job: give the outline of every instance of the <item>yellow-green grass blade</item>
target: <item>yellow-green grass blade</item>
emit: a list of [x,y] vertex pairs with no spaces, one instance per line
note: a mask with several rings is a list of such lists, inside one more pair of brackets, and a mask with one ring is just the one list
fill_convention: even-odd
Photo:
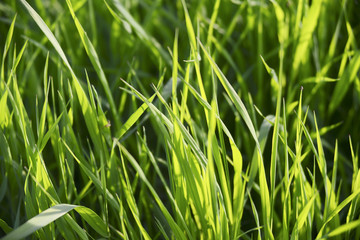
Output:
[[[215,188],[215,165],[214,167],[213,151],[219,148],[213,148],[213,142],[215,146],[218,144],[216,138],[215,140],[216,122],[215,112],[214,107],[216,101],[212,100],[212,108],[213,110],[210,114],[210,121],[208,135],[207,162],[203,185],[205,189],[204,194],[205,192],[206,198],[205,196],[206,214],[208,223],[212,228],[213,233],[209,235],[216,238],[220,238],[216,234],[219,227],[217,219],[217,208],[218,210],[217,201],[217,196]],[[214,155],[216,155],[216,152],[214,152]]]
[[291,199],[289,195],[287,194],[290,187],[289,171],[288,146],[287,138],[288,138],[287,132],[286,113],[286,107],[285,100],[283,100],[283,123],[284,129],[283,127],[284,141],[284,152],[285,158],[284,156],[285,161],[284,172],[284,183],[285,195],[283,203],[283,232],[284,236],[283,239],[285,240],[289,239],[289,231],[291,208]]
[[119,123],[119,118],[116,109],[115,103],[106,77],[102,67],[97,53],[94,47],[83,28],[80,22],[76,16],[73,8],[71,2],[68,0],[66,1],[72,17],[74,21],[84,47],[89,58],[95,70],[104,89],[108,102],[109,103],[111,112],[114,118],[115,124],[116,127]]
[[350,232],[352,229],[357,228],[360,226],[360,220],[356,220],[358,221],[353,221],[342,225],[338,227],[322,237],[321,239],[325,238],[330,238],[346,233]]
[[[111,1],[114,5],[116,9],[125,19],[131,26],[140,39],[140,40],[144,41],[145,44],[148,45],[151,50],[157,58],[162,57],[168,65],[171,65],[171,59],[165,50],[163,49],[158,41],[147,33],[144,29],[134,18],[127,10],[120,1],[116,0],[111,0]],[[121,18],[114,12],[116,11],[111,10],[110,12],[112,13],[113,17],[117,19],[122,22],[123,22]],[[108,9],[111,9],[110,5],[108,4],[106,0],[104,0],[105,3]]]
[[[33,233],[39,229],[44,227],[66,214],[70,211],[74,209],[80,214],[83,219],[101,235],[106,238],[108,235],[106,231],[106,227],[104,223],[98,215],[90,209],[82,206],[66,204],[59,204],[54,206],[53,206],[42,212],[36,216],[30,219],[22,225],[12,231],[4,237],[0,239],[2,240],[21,239],[26,237]],[[86,234],[83,238],[87,239]]]
[[[171,166],[172,170],[175,194],[175,199],[179,206],[182,213],[185,213],[187,207],[186,192],[184,184],[185,180],[183,179],[183,175],[180,162],[185,158],[182,150],[183,146],[183,139],[181,135],[181,131],[176,123],[174,125],[174,134],[172,137],[173,144],[175,148],[171,151],[172,153],[171,159],[172,161]],[[179,115],[178,107],[177,94],[178,69],[178,30],[176,30],[175,35],[173,46],[172,55],[172,111],[175,116]]]
[[360,68],[360,51],[357,51],[346,68],[344,73],[342,74],[340,79],[337,83],[334,91],[332,95],[332,100],[330,101],[329,110],[329,115],[333,114],[336,109],[341,103],[347,92],[351,84],[355,79]]
[[105,191],[109,202],[114,209],[118,211],[120,208],[119,204],[116,201],[114,197],[109,191],[108,189],[103,190],[103,184],[95,174],[91,172],[91,168],[88,163],[84,161],[80,161],[76,155],[73,152],[64,140],[62,138],[62,141],[64,145],[69,152],[80,166],[81,168],[89,178],[95,185],[99,192],[101,192]]
[[221,0],[216,0],[211,17],[210,22],[208,29],[207,40],[207,47],[211,47],[212,40],[214,37],[214,26],[219,12]]
[[[148,105],[144,102],[128,119],[121,127],[116,135],[118,140],[126,133],[127,133],[132,126],[138,121],[143,114],[148,108]],[[163,74],[158,83],[158,89],[162,84],[164,79],[164,75]],[[153,94],[148,100],[151,104],[156,96],[156,94]]]
[[[297,74],[299,70],[300,64],[304,61],[306,56],[308,52],[309,46],[312,40],[312,35],[315,30],[320,13],[321,8],[322,4],[322,0],[316,0],[314,1],[313,1],[307,15],[303,18],[302,22],[302,26],[297,46],[296,47],[293,63],[292,67],[293,67],[292,77],[292,81]],[[295,28],[299,28],[298,24]]]
[[307,203],[301,211],[297,219],[292,232],[291,237],[292,240],[297,238],[297,237],[299,233],[306,221],[309,213],[313,205],[316,198],[317,194],[316,194],[312,196],[312,197]]
[[[161,210],[168,222],[173,232],[176,239],[186,239],[186,238],[183,232],[180,228],[179,226],[174,220],[168,211],[163,203],[155,190],[147,178],[140,166],[130,153],[127,150],[127,149],[118,142],[116,143],[119,149],[124,155],[130,163],[134,168],[143,182],[144,182],[150,191]],[[187,231],[188,235],[189,238],[192,239],[190,232],[186,228],[185,230]]]
[[358,188],[350,195],[337,206],[329,215],[327,219],[321,227],[316,238],[316,239],[320,239],[324,236],[323,232],[328,223],[336,216],[338,216],[339,212],[348,204],[354,200],[360,193],[360,188]]
[[13,230],[12,228],[8,226],[8,225],[4,220],[0,219],[0,227],[5,233],[6,234],[7,234]]
[[[260,154],[261,152],[259,142],[258,143],[257,137],[254,126],[252,122],[249,114],[245,106],[236,92],[230,83],[217,65],[205,48],[199,40],[199,43],[208,60],[211,65],[212,68],[215,72],[219,80],[225,89],[228,95],[241,115],[246,124],[249,129],[251,134],[255,141],[257,147],[259,151]],[[203,99],[206,100],[206,98]]]
[[231,147],[232,152],[233,164],[234,168],[233,191],[233,216],[235,216],[234,231],[234,235],[236,238],[237,234],[237,233],[240,228],[241,221],[244,209],[243,204],[244,206],[245,187],[246,185],[242,178],[243,178],[243,174],[242,170],[243,166],[243,160],[242,155],[240,151],[232,140],[229,139]]
[[150,150],[145,140],[139,136],[140,139],[145,147],[145,148],[150,160],[154,167],[156,172],[160,178],[165,188],[166,192],[170,199],[176,211],[176,215],[177,213],[180,218],[182,224],[185,224],[184,218],[175,200],[166,180],[157,163],[153,154]]
[[[182,5],[184,10],[186,26],[191,48],[192,56],[194,59],[195,68],[196,74],[197,79],[200,90],[201,95],[204,100],[207,100],[205,89],[200,70],[200,66],[199,63],[200,59],[200,54],[197,45],[196,37],[194,29],[187,9],[185,0],[181,0]],[[208,121],[208,114],[205,110],[206,118]]]
[[15,15],[12,21],[7,35],[5,44],[2,57],[1,67],[0,80],[1,80],[0,85],[0,89],[1,93],[4,89],[4,86],[2,82],[3,81],[5,80],[4,67],[5,63],[5,59],[10,46],[14,30],[14,29],[16,18],[17,15]]
[[84,116],[86,125],[94,145],[98,146],[102,146],[102,142],[99,135],[99,129],[98,125],[96,121],[97,118],[93,108],[92,108],[86,95],[77,78],[60,45],[54,35],[50,30],[43,20],[29,4],[24,0],[20,0],[27,10],[33,19],[49,40],[63,61],[70,72],[73,79],[73,83],[78,97],[79,102],[81,106],[82,112]]
[[48,52],[46,59],[44,70],[44,91],[45,99],[42,110],[40,118],[40,121],[37,126],[38,142],[38,146],[40,141],[41,143],[41,138],[43,137],[45,129],[46,112],[47,110],[48,104],[48,100],[50,88],[50,80],[48,80],[48,67],[49,58],[49,54]]
[[151,239],[149,235],[141,223],[139,210],[136,203],[130,182],[122,155],[121,154],[121,159],[123,171],[125,178],[125,180],[122,176],[120,180],[121,182],[123,187],[123,191],[127,202],[131,212],[135,220],[135,221],[139,228],[141,233],[145,240],[149,240]]
[[266,63],[264,59],[261,57],[262,60],[268,73],[270,74],[273,80],[278,83],[278,91],[276,107],[276,113],[275,118],[274,129],[272,139],[272,144],[270,174],[270,195],[271,193],[270,200],[270,211],[270,220],[271,222],[273,218],[272,218],[274,209],[275,193],[276,168],[276,163],[278,155],[278,143],[280,114],[281,108],[282,85],[282,79],[281,75],[279,80],[274,69],[270,68]]

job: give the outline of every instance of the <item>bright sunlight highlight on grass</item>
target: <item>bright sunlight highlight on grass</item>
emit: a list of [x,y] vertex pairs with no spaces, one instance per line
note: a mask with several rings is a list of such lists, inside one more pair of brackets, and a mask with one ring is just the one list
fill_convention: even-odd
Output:
[[292,239],[360,239],[360,180],[359,165],[360,119],[360,14],[360,2],[348,0],[66,0],[2,0],[0,7],[0,240],[25,239],[215,239]]

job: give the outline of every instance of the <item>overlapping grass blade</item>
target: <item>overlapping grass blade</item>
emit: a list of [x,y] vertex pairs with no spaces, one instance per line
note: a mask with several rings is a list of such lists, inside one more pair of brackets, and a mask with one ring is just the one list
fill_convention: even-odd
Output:
[[30,219],[25,223],[11,232],[1,239],[4,240],[17,239],[21,239],[26,237],[41,228],[45,226],[66,214],[70,211],[74,209],[95,229],[98,233],[105,237],[107,236],[106,227],[105,225],[98,215],[90,209],[82,206],[73,205],[65,204],[58,204],[42,212],[36,216]]
[[75,74],[65,55],[65,54],[60,45],[53,34],[47,26],[43,20],[29,4],[24,0],[20,0],[27,10],[33,19],[49,40],[63,61],[70,72],[73,79],[73,83],[79,100],[88,130],[92,140],[96,146],[102,146],[102,142],[99,136],[99,129],[98,125],[96,121],[96,115],[93,108],[91,106],[88,99]]
[[66,1],[72,17],[74,21],[84,47],[89,58],[95,70],[104,89],[108,102],[109,103],[111,112],[114,118],[115,125],[119,124],[119,119],[112,93],[111,92],[108,82],[102,67],[97,53],[94,47],[83,28],[80,22],[76,16],[73,8],[71,2],[68,0]]

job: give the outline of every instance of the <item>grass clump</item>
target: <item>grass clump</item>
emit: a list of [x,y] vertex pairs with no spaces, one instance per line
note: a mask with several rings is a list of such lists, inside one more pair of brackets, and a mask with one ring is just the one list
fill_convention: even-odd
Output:
[[100,238],[121,239],[360,239],[359,205],[360,181],[358,161],[360,84],[359,80],[360,54],[357,41],[360,28],[356,1],[305,0],[291,1],[186,1],[148,0],[128,1],[113,0],[95,1],[5,1],[0,4],[0,46],[5,46],[1,52],[0,93],[0,230],[2,239],[32,238],[37,239],[96,239]]

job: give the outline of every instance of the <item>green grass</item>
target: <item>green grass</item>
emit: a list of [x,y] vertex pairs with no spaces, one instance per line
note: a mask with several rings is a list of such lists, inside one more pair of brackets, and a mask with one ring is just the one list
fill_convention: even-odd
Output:
[[360,239],[360,176],[359,172],[360,112],[360,52],[358,48],[360,33],[359,3],[355,1],[311,0],[193,1],[147,0],[17,1],[5,0],[0,3],[0,130],[0,239],[300,239]]

